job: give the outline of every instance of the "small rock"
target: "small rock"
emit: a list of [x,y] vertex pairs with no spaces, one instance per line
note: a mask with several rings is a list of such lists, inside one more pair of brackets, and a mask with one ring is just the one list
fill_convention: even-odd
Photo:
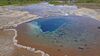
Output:
[[78,47],[78,49],[83,50],[84,50],[84,47]]
[[96,27],[99,29],[100,29],[100,27]]

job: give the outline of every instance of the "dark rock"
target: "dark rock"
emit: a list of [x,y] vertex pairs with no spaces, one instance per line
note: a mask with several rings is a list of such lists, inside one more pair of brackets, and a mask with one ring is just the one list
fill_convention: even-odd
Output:
[[77,42],[79,41],[75,39],[74,41]]
[[84,46],[87,46],[87,44],[84,44]]
[[78,47],[78,49],[83,50],[84,50],[84,47]]
[[61,51],[61,49],[57,49],[57,51]]
[[100,29],[100,27],[96,27],[99,29]]
[[63,45],[60,45],[60,47],[63,47]]

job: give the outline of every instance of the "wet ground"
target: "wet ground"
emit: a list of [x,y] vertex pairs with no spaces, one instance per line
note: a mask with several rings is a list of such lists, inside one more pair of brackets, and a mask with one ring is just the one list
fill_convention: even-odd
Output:
[[13,42],[13,38],[15,34],[15,32],[11,30],[6,31],[2,30],[0,30],[0,56],[41,56],[41,53],[35,53],[27,50],[23,48],[16,47]]

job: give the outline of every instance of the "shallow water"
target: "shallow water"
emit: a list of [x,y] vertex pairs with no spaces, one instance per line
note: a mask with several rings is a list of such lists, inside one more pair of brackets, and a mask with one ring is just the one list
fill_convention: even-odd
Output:
[[[100,44],[100,29],[97,28],[100,26],[100,21],[98,21],[94,19],[88,17],[78,16],[51,16],[52,17],[41,18],[25,23],[20,25],[16,28],[18,32],[18,34],[19,34],[17,38],[20,40],[25,39],[23,38],[27,38],[28,40],[28,42],[18,41],[24,44],[30,42],[32,43],[32,47],[36,47],[37,49],[40,49],[46,52],[51,54],[53,56],[62,56],[60,55],[62,52],[62,55],[69,54],[67,55],[71,56],[71,52],[75,52],[76,52],[75,55],[74,54],[74,53],[72,54],[75,56],[76,54],[76,56],[80,56],[82,55],[86,56],[97,55],[95,56],[100,55],[98,52],[100,52],[99,50]],[[50,47],[51,49],[49,50],[48,48]],[[71,51],[67,52],[69,51],[67,50],[73,50]],[[29,45],[31,44],[27,44],[25,45]],[[83,52],[84,50],[86,52]],[[54,51],[57,50],[59,51]],[[97,51],[92,51],[95,50]],[[39,46],[37,47],[35,46]],[[81,50],[82,52],[80,52]],[[48,49],[45,49],[46,48]],[[56,49],[53,49],[54,48]],[[87,54],[88,53],[90,54]]]

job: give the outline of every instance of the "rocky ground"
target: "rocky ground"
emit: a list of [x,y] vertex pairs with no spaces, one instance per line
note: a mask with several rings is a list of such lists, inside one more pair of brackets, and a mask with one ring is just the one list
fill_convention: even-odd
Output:
[[94,4],[80,4],[76,6],[76,5],[71,6],[67,5],[55,5],[57,6],[53,5],[52,5],[48,3],[42,3],[38,4],[25,6],[12,6],[6,7],[12,10],[24,11],[28,11],[29,13],[38,15],[44,17],[53,16],[57,16],[70,15],[70,14],[73,15],[73,14],[81,16],[88,16],[98,20],[100,17],[100,5]]
[[15,35],[14,32],[15,31],[10,30],[8,31],[0,30],[0,56],[41,56],[41,53],[37,53],[31,52],[25,49],[21,48],[18,47],[13,44],[13,36]]
[[[90,14],[93,18],[94,15],[96,18],[96,19],[100,19],[100,4],[92,3],[78,3],[77,5],[80,9],[79,8],[79,12],[82,12],[86,14]],[[91,13],[92,13],[92,14],[91,15]]]
[[87,16],[97,20],[100,20],[100,9],[93,9],[85,8],[82,8],[78,9],[75,13],[76,15],[83,16]]
[[38,17],[39,16],[29,14],[28,12],[13,11],[7,9],[3,7],[0,7],[0,56],[41,56],[41,53],[37,53],[31,52],[26,49],[22,48],[20,48],[14,45],[13,40],[14,35],[15,37],[15,32],[12,30],[7,30],[9,31],[3,29],[11,29],[15,27],[19,24],[23,23],[24,22],[30,21],[34,19],[37,19]]
[[11,26],[15,26],[15,27],[19,24],[23,23],[24,22],[30,21],[38,18],[38,17],[39,16],[30,14],[27,12],[22,12],[18,11],[8,10],[8,9],[4,7],[0,7],[0,27],[1,29],[3,25],[3,27]]

